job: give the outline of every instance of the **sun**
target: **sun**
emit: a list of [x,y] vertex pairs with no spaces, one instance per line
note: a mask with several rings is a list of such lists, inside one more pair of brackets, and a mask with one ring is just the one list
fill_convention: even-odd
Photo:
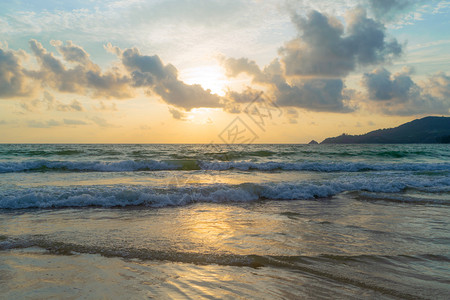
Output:
[[211,90],[211,93],[216,94],[220,96],[224,96],[226,92],[226,88],[230,82],[224,73],[223,69],[218,65],[205,65],[207,66],[202,66],[184,69],[185,70],[180,71],[180,79],[189,84],[199,84],[205,89]]

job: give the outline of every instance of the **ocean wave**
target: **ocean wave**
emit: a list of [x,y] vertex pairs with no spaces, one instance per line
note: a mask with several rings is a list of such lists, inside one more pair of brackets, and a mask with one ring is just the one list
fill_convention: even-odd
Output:
[[[247,202],[261,200],[298,200],[330,197],[343,192],[353,192],[398,193],[407,189],[416,189],[420,191],[446,193],[450,192],[450,177],[442,177],[433,179],[409,177],[386,178],[382,177],[369,179],[365,178],[353,178],[349,177],[319,182],[308,181],[296,183],[266,183],[262,184],[250,183],[244,183],[235,185],[225,184],[190,185],[178,186],[173,184],[153,187],[142,185],[129,185],[49,186],[17,189],[13,188],[0,191],[0,209],[51,208],[76,207],[87,207],[91,206],[104,207],[146,206],[152,207],[179,206],[197,202],[214,202],[218,203],[235,202]],[[445,205],[450,204],[449,201],[436,200],[435,204]],[[411,200],[412,205],[417,201]],[[404,202],[409,202],[406,197]],[[431,200],[427,203],[433,204]]]
[[265,162],[238,161],[234,162],[214,161],[200,161],[193,159],[175,159],[173,160],[163,160],[159,161],[153,160],[138,161],[134,160],[112,161],[108,162],[102,161],[65,161],[43,160],[11,161],[0,162],[0,173],[27,172],[63,171],[84,172],[119,172],[142,171],[175,170],[215,170],[219,171],[228,170],[253,171],[272,171],[276,170],[289,171],[335,172],[389,171],[450,171],[450,163],[378,163],[356,162],[280,162],[273,161]]
[[226,170],[235,169],[245,171],[251,170],[270,171],[274,170],[297,171],[337,172],[348,172],[371,171],[445,171],[450,170],[450,163],[377,163],[355,162],[295,162],[291,163],[270,161],[271,162],[249,162],[245,161],[235,162],[222,162],[214,161],[212,162],[199,162],[201,169],[208,170]]
[[[367,202],[378,201],[398,203],[423,204],[423,205],[432,204],[450,205],[450,201],[442,198],[433,198],[427,197],[422,195],[416,196],[397,194],[375,193],[361,192],[357,194],[355,198],[361,201],[369,201]],[[440,187],[439,192],[443,193],[445,192],[450,193],[450,186],[445,187]],[[436,189],[430,189],[430,191]]]
[[176,159],[189,159],[208,160],[212,159],[222,161],[235,161],[239,159],[258,158],[264,158],[274,156],[281,156],[294,155],[297,153],[293,152],[288,153],[286,152],[278,153],[274,151],[264,150],[246,151],[227,151],[209,152],[177,153],[171,154],[170,156]]
[[139,171],[154,170],[169,170],[178,169],[177,165],[162,161],[136,161],[130,160],[113,162],[91,161],[63,161],[41,160],[27,160],[29,161],[11,162],[0,162],[0,173],[27,172],[37,171],[41,172],[46,171],[86,171],[109,172]]
[[67,149],[53,150],[34,150],[14,149],[16,150],[2,151],[0,153],[1,155],[12,156],[35,157],[34,156],[40,157],[55,156],[74,156],[82,154],[86,152],[82,150]]

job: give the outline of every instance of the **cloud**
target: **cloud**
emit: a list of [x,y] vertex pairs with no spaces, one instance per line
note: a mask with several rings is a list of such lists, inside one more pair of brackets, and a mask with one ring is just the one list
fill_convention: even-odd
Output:
[[413,94],[418,92],[418,88],[407,73],[398,73],[393,76],[392,77],[390,72],[384,68],[381,67],[374,70],[370,73],[364,73],[362,81],[362,85],[366,87],[371,100],[382,101],[395,99],[396,101],[403,102],[408,100]]
[[299,115],[298,111],[294,108],[289,108],[287,109],[286,110],[286,114],[288,118],[288,122],[291,124],[297,124],[298,122]]
[[65,125],[87,125],[88,123],[84,121],[80,120],[64,119],[63,122]]
[[[105,47],[108,51],[118,55],[122,64],[103,72],[100,67],[91,61],[87,52],[81,47],[68,40],[65,45],[60,41],[51,41],[51,44],[55,47],[62,58],[57,57],[46,49],[37,41],[33,39],[29,43],[32,52],[39,64],[39,70],[27,70],[22,67],[17,53],[0,49],[0,97],[16,97],[30,94],[30,89],[26,89],[27,80],[34,80],[35,84],[40,83],[44,88],[48,87],[60,92],[70,93],[115,99],[132,97],[138,88],[145,88],[148,94],[156,94],[167,103],[186,110],[202,107],[223,107],[220,97],[209,90],[205,90],[198,84],[189,85],[178,79],[178,70],[171,64],[164,64],[157,55],[142,55],[138,49],[134,48],[122,50],[109,44]],[[83,111],[80,101],[74,100],[68,105],[57,103],[52,100],[47,99],[48,105],[60,111]],[[37,107],[38,103],[28,104],[23,105],[24,109],[32,111]],[[99,108],[106,109],[106,105]]]
[[91,62],[89,58],[89,54],[82,48],[80,46],[76,45],[71,41],[67,41],[65,46],[61,41],[51,40],[51,45],[57,48],[59,52],[67,62],[75,63],[86,66],[90,66],[91,68],[96,69],[97,67]]
[[34,112],[39,111],[40,105],[41,107],[42,101],[39,99],[35,99],[31,101],[26,101],[19,103],[20,108],[21,108],[26,111],[30,112]]
[[41,121],[31,120],[27,122],[28,127],[33,128],[49,128],[59,126],[61,125],[61,123],[52,119],[51,120],[45,121]]
[[234,91],[229,89],[224,97],[224,105],[223,110],[229,113],[242,113],[242,104],[248,105],[250,103],[256,100],[262,96],[263,92],[254,89],[248,86],[244,91],[240,92]]
[[42,99],[36,99],[29,101],[24,101],[19,104],[21,108],[25,110],[30,112],[34,112],[38,111],[44,107],[49,111],[62,111],[66,112],[70,111],[79,112],[84,111],[84,107],[83,107],[82,103],[77,100],[76,99],[72,100],[70,104],[65,104],[55,99],[54,96],[47,91],[44,91]]
[[47,85],[61,92],[75,93],[84,95],[89,94],[94,97],[119,98],[128,98],[134,95],[133,91],[129,86],[130,78],[114,68],[103,73],[98,65],[94,64],[89,58],[88,54],[80,47],[69,41],[64,47],[60,41],[52,41],[53,46],[55,46],[66,62],[72,63],[75,67],[71,68],[66,67],[63,61],[55,57],[52,53],[47,51],[40,43],[33,39],[29,43],[32,51],[41,66],[40,71],[28,72],[37,80],[41,81],[43,85]]
[[251,61],[247,58],[241,58],[237,59],[233,58],[227,58],[221,57],[221,61],[226,67],[226,75],[229,77],[235,77],[242,73],[246,73],[255,77],[259,81],[261,81],[262,72],[257,64],[253,61]]
[[84,111],[84,108],[82,104],[78,100],[74,99],[75,100],[72,100],[70,104],[66,105],[64,104],[60,104],[57,106],[57,110],[62,111],[77,111],[79,112]]
[[378,68],[369,73],[364,73],[361,84],[366,90],[371,103],[369,105],[387,114],[405,115],[424,114],[450,114],[450,101],[448,100],[450,95],[450,77],[444,73],[438,73],[432,76],[425,82],[415,83],[410,76],[410,70],[405,69],[401,72],[392,74],[387,70],[383,68]]
[[[382,23],[367,17],[366,12],[363,8],[357,7],[346,14],[346,26],[338,19],[321,13],[317,11],[312,11],[305,17],[295,14],[292,19],[298,30],[298,37],[286,43],[279,51],[279,56],[262,70],[255,62],[247,58],[221,58],[222,62],[229,77],[236,77],[243,72],[252,77],[252,83],[264,86],[277,105],[287,107],[295,107],[318,111],[341,112],[349,112],[354,110],[349,105],[350,96],[353,91],[345,89],[344,78],[358,67],[388,62],[402,53],[402,46],[394,39],[388,40],[386,36],[386,29]],[[227,99],[233,103],[241,103],[249,100],[251,89],[240,93],[234,92],[228,92]],[[236,107],[228,104],[227,107]]]
[[344,102],[343,90],[344,86],[343,81],[339,79],[312,79],[310,80],[303,80],[293,84],[284,83],[277,85],[277,89],[275,93],[277,100],[277,105],[282,106],[287,106],[305,108],[316,111],[350,112],[350,108],[346,108]]
[[113,103],[115,102],[109,104],[109,105],[104,103],[103,101],[100,101],[99,106],[93,106],[95,110],[100,111],[118,111],[116,104],[117,103]]
[[343,77],[347,75],[358,66],[369,65],[387,61],[393,57],[400,56],[403,47],[394,39],[387,41],[384,25],[372,19],[368,18],[364,9],[360,7],[347,13],[346,18],[347,28],[336,18],[313,11],[305,18],[298,15],[293,16],[293,20],[299,32],[299,37],[286,43],[280,50],[281,60],[287,76]]
[[[278,59],[276,59],[262,70],[256,64],[256,63],[245,58],[241,59],[228,58],[222,61],[228,73],[235,76],[239,75],[242,71],[253,77],[253,82],[257,84],[264,85],[268,91],[268,96],[274,99],[275,104],[279,106],[303,108],[316,111],[348,112],[352,110],[345,104],[346,97],[344,95],[344,84],[341,79],[325,78],[290,78],[285,73],[282,65]],[[227,100],[230,102],[227,107],[236,108],[232,104],[247,102],[253,100],[258,91],[248,89],[240,93],[236,92],[227,92]]]
[[430,77],[424,86],[426,87],[426,91],[433,97],[439,98],[446,99],[450,102],[450,76],[443,72],[440,72]]
[[368,0],[369,8],[378,19],[389,21],[396,19],[400,14],[404,13],[413,8],[419,5],[429,2],[424,0]]
[[132,78],[132,85],[136,87],[146,87],[150,93],[152,92],[160,96],[166,103],[188,110],[200,107],[222,107],[219,96],[211,93],[211,90],[205,90],[198,84],[188,85],[178,79],[178,71],[173,65],[169,64],[165,65],[157,55],[150,56],[141,54],[137,48],[127,49],[120,51],[116,48],[109,46],[107,47],[116,53],[119,53],[123,64],[130,73]]
[[[0,97],[27,95],[37,86],[46,89],[95,97],[120,99],[134,96],[142,89],[149,95],[157,96],[170,106],[169,110],[174,118],[183,119],[186,111],[201,107],[221,108],[229,113],[238,113],[262,91],[280,107],[301,108],[315,111],[348,112],[354,110],[349,106],[357,93],[345,87],[345,77],[362,67],[387,63],[402,54],[403,47],[397,40],[388,38],[382,18],[371,19],[361,6],[345,14],[345,21],[314,10],[307,15],[293,14],[291,20],[297,29],[297,37],[283,44],[275,58],[266,67],[261,67],[254,61],[248,58],[221,58],[228,76],[233,77],[246,72],[252,79],[253,86],[239,92],[230,90],[223,98],[197,84],[187,84],[180,79],[177,68],[173,64],[163,62],[160,56],[142,54],[138,48],[121,49],[110,44],[105,46],[106,50],[116,55],[119,60],[110,68],[104,70],[92,61],[88,52],[82,47],[71,42],[51,41],[57,52],[53,53],[36,40],[31,40],[29,44],[38,63],[38,68],[27,70],[23,66],[25,52],[3,50],[0,54],[0,81],[6,88],[0,90]],[[437,103],[447,93],[446,74],[442,74],[430,80],[428,88],[414,83],[409,74],[391,74],[385,70],[379,70],[366,74],[363,80],[372,104],[392,108],[385,111],[394,113],[393,103],[398,106],[408,102],[412,104],[425,99],[431,103]],[[43,99],[24,102],[20,105],[26,110],[34,111],[46,106],[48,110],[65,111],[84,111],[84,106],[77,100],[65,103],[55,100],[49,92]],[[374,10],[387,14],[391,11],[407,10],[412,7],[410,1],[395,0],[390,3],[380,0],[361,0]],[[108,106],[101,102],[99,107],[94,107],[95,111],[117,110],[115,104]],[[101,126],[113,126],[100,118],[92,121]]]
[[28,96],[32,95],[36,88],[36,87],[30,79],[22,65],[21,59],[27,55],[22,51],[14,51],[1,48],[1,43],[0,46],[0,98],[8,98]]
[[169,111],[174,119],[180,120],[182,121],[186,120],[186,114],[183,112],[174,108],[170,107],[169,106]]
[[139,129],[144,130],[151,130],[152,128],[152,127],[146,124],[139,126]]
[[96,116],[92,116],[94,117],[90,117],[90,121],[91,120],[97,125],[101,127],[118,127],[113,124],[109,123],[108,121],[103,118]]
[[261,95],[262,97],[262,92],[251,88],[252,87],[247,87],[243,92],[239,92],[233,91],[231,90],[227,92],[226,97],[236,103],[248,103],[257,100]]
[[49,128],[67,125],[71,126],[72,125],[87,125],[88,123],[84,121],[80,120],[67,119],[63,119],[63,121],[57,121],[53,119],[49,119],[51,120],[43,121],[31,120],[27,121],[27,126],[31,128]]

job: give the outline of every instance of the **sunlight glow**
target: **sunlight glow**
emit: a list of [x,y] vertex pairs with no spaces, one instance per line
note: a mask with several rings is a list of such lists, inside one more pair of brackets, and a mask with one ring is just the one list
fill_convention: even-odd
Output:
[[185,69],[180,72],[180,77],[185,83],[190,84],[199,84],[205,89],[210,89],[212,94],[216,94],[220,96],[225,96],[226,88],[229,84],[229,79],[225,75],[223,70],[220,66],[216,65],[210,65],[208,66],[202,66],[191,68]]

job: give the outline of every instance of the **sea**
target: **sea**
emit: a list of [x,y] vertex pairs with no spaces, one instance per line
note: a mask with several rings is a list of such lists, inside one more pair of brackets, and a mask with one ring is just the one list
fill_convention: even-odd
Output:
[[0,144],[0,299],[358,299],[450,299],[450,144],[381,145],[322,145],[252,144],[245,145],[191,144]]

